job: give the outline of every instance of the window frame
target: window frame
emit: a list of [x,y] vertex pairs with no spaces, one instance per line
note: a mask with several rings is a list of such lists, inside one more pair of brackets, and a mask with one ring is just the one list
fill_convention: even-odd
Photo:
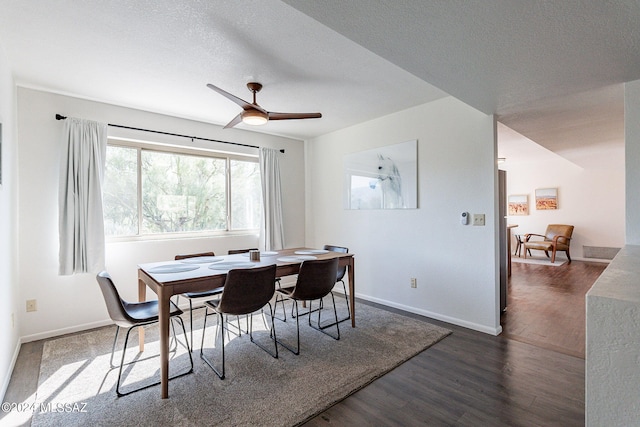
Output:
[[[135,149],[137,166],[136,168],[138,229],[138,233],[134,235],[111,236],[105,235],[106,242],[148,241],[157,240],[169,240],[212,237],[250,235],[259,234],[259,228],[230,230],[232,219],[231,213],[232,209],[231,202],[232,198],[231,165],[231,160],[258,163],[258,154],[243,154],[210,149],[192,147],[175,144],[170,144],[147,141],[133,140],[109,136],[107,140],[107,147],[111,146]],[[168,153],[172,154],[198,156],[225,160],[225,189],[226,211],[226,230],[215,230],[170,232],[147,234],[141,233],[143,217],[142,212],[143,205],[142,184],[142,150]]]

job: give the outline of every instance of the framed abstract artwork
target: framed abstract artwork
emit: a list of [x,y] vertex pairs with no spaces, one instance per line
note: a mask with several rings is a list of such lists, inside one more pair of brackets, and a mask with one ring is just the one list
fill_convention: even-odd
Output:
[[405,142],[353,153],[344,156],[344,208],[356,210],[367,209],[417,209],[417,140]]
[[541,189],[535,189],[536,207],[537,210],[554,210],[558,208],[557,188],[545,188]]
[[508,195],[508,216],[519,215],[529,215],[529,210],[528,195]]

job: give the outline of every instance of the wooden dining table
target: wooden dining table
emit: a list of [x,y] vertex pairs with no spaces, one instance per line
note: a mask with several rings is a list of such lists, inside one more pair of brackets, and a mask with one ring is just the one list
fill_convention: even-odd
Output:
[[[351,322],[351,326],[355,328],[355,262],[353,254],[319,250],[311,248],[293,248],[270,252],[263,252],[259,261],[250,261],[248,254],[239,254],[216,257],[209,262],[204,258],[200,264],[197,260],[166,261],[142,264],[138,265],[138,298],[140,302],[146,301],[146,288],[150,288],[157,294],[159,314],[161,378],[161,398],[168,398],[169,358],[169,324],[170,298],[174,295],[178,295],[189,292],[202,292],[223,286],[229,269],[238,268],[249,268],[277,264],[276,277],[283,277],[297,274],[304,258],[314,257],[318,259],[339,258],[339,266],[347,266]],[[139,328],[139,350],[144,352],[144,330]]]

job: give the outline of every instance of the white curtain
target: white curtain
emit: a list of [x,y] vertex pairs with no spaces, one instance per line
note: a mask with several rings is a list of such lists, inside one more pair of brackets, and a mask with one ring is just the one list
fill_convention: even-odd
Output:
[[260,148],[259,153],[259,158],[262,186],[263,211],[260,238],[260,246],[266,250],[276,250],[284,248],[284,236],[282,216],[281,188],[279,162],[278,157],[278,150],[265,148]]
[[102,201],[102,188],[107,142],[107,124],[73,118],[66,118],[62,138],[62,150],[59,187],[59,275],[68,275],[80,273],[96,272],[104,268],[105,243]]

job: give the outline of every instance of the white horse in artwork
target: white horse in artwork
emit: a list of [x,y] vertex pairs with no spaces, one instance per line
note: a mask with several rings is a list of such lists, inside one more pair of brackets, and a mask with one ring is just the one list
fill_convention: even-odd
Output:
[[382,209],[396,209],[405,207],[402,196],[402,187],[401,176],[395,163],[391,158],[378,154],[377,172],[375,179],[371,180],[369,184],[370,188],[375,189],[379,184],[382,194]]

